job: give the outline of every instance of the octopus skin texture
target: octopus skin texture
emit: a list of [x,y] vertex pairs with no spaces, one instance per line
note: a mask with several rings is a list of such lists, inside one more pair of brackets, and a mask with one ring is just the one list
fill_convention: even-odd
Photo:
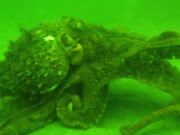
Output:
[[[172,31],[167,31],[157,36],[150,38],[136,33],[115,29],[107,29],[101,26],[90,24],[80,19],[69,17],[63,17],[60,21],[46,24],[42,24],[29,30],[21,29],[22,35],[19,39],[11,44],[6,55],[6,59],[0,63],[0,72],[2,75],[0,78],[0,94],[3,97],[10,96],[19,97],[18,101],[28,101],[26,105],[20,105],[19,109],[8,117],[3,119],[0,125],[0,135],[24,135],[53,121],[58,120],[69,127],[90,128],[99,122],[107,104],[108,92],[108,84],[116,79],[123,78],[131,78],[155,87],[168,93],[174,96],[174,100],[173,104],[161,108],[142,119],[137,123],[121,127],[121,135],[132,135],[153,122],[167,117],[176,115],[180,113],[180,107],[179,103],[180,95],[180,73],[177,68],[172,66],[166,59],[170,59],[174,57],[180,58],[180,37],[179,33]],[[24,99],[24,95],[29,98]],[[18,102],[15,104],[21,104]]]

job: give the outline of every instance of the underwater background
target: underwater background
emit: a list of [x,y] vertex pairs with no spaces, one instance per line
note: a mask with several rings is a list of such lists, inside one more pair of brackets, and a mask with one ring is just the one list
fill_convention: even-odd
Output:
[[[6,51],[9,40],[14,40],[18,38],[20,34],[18,27],[30,28],[42,22],[58,21],[63,16],[70,16],[80,18],[91,23],[102,25],[107,28],[112,28],[119,27],[143,34],[149,36],[157,35],[166,30],[172,30],[180,32],[180,1],[178,0],[110,0],[47,0],[14,0],[8,1],[0,0],[0,59],[4,58],[3,52]],[[172,97],[166,93],[160,91],[155,88],[130,79],[121,79],[115,81],[110,84],[109,100],[107,108],[99,124],[96,126],[87,130],[74,129],[63,126],[60,122],[55,122],[40,129],[28,135],[105,135],[120,135],[119,129],[123,125],[134,122],[160,107],[167,104],[172,101]],[[180,118],[176,117],[157,122],[140,131],[138,135],[180,135]],[[174,60],[169,60],[172,64],[180,69],[180,60],[172,59]]]

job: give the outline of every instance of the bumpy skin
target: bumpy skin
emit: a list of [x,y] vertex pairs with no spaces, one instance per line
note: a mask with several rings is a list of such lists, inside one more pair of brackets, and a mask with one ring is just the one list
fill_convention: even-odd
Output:
[[6,59],[0,63],[0,75],[1,73],[0,82],[0,86],[1,94],[8,95],[34,95],[52,90],[64,79],[68,72],[70,67],[69,65],[69,61],[63,47],[60,42],[58,38],[61,33],[59,30],[60,24],[53,25],[53,24],[49,25],[43,24],[28,31],[20,28],[22,35],[17,41],[13,42],[9,45],[9,50],[5,53]]
[[[42,98],[40,103],[31,105],[14,114],[6,120],[2,122],[0,129],[0,135],[23,135],[56,119],[56,115],[66,126],[75,127],[88,128],[99,122],[106,105],[108,88],[108,83],[117,78],[132,78],[156,87],[162,90],[166,91],[175,96],[176,102],[178,104],[180,83],[180,73],[176,68],[171,66],[165,59],[174,57],[179,58],[180,56],[180,37],[178,33],[174,32],[165,32],[158,36],[151,39],[149,39],[143,36],[133,33],[116,30],[108,30],[102,27],[86,23],[79,19],[75,19],[70,17],[64,17],[59,23],[47,24],[42,29],[44,34],[44,29],[49,28],[48,31],[55,32],[57,35],[53,35],[58,42],[59,47],[64,49],[63,53],[65,53],[64,57],[68,57],[64,61],[70,64],[70,69],[64,77],[58,81],[58,86],[53,91],[46,94],[42,94]],[[174,105],[161,109],[155,112],[133,125],[122,127],[121,130],[122,135],[134,135],[138,130],[159,119],[163,116],[165,117],[179,113],[179,105]],[[50,86],[57,84],[56,74],[52,76],[55,82],[46,82],[45,92],[49,85]],[[18,40],[22,42],[26,48],[27,45],[32,45],[32,42],[20,39]],[[13,88],[17,93],[26,92],[30,90],[26,88],[20,91],[19,89]],[[53,68],[49,66],[54,72],[62,68],[62,65],[57,68]],[[36,91],[40,92],[45,90],[36,88],[31,91]],[[39,75],[39,71],[34,73],[34,69],[30,71],[34,75]],[[60,52],[57,58],[62,62],[61,53]],[[35,49],[36,53],[45,52],[41,50]],[[36,78],[36,85],[42,82]],[[14,86],[13,79],[11,85]],[[25,80],[33,81],[27,78]],[[2,66],[7,63],[3,62]],[[18,57],[22,57],[19,53]],[[9,61],[13,58],[9,57]],[[47,38],[52,40],[52,37]],[[18,52],[13,51],[13,54]],[[30,55],[33,55],[31,51]],[[42,81],[45,78],[41,78]]]

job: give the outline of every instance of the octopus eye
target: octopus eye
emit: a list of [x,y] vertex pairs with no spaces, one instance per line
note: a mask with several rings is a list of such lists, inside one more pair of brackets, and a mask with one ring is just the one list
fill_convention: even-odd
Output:
[[65,33],[61,35],[61,42],[64,46],[67,53],[70,59],[72,65],[78,65],[80,64],[82,60],[84,55],[83,46],[79,43],[76,42],[69,34]]
[[82,20],[78,19],[71,19],[70,24],[70,29],[71,27],[74,31],[78,31],[79,32],[83,30],[84,26],[84,22]]
[[61,37],[61,41],[64,45],[66,47],[72,47],[76,46],[76,43],[71,36],[65,33],[65,35],[64,33]]
[[80,29],[82,28],[82,22],[77,22],[76,25],[77,28]]

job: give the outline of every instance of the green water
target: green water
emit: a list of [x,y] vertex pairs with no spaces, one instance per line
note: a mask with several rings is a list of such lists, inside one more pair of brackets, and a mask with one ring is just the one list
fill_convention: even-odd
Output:
[[[120,27],[124,29],[128,29],[131,31],[140,33],[149,36],[156,35],[167,30],[172,30],[180,32],[180,17],[179,19],[180,11],[179,9],[180,5],[180,1],[176,0],[110,0],[112,1],[104,0],[32,0],[25,1],[21,0],[16,0],[6,1],[0,0],[0,56],[3,60],[3,52],[6,51],[9,40],[14,40],[18,38],[20,34],[18,27],[30,28],[42,22],[48,22],[60,20],[61,16],[68,16],[77,17],[91,23],[102,25],[108,28]],[[162,92],[155,88],[138,82],[134,80],[123,79],[117,80],[110,84],[110,90],[108,106],[99,124],[92,128],[85,130],[69,128],[63,125],[59,122],[55,122],[46,126],[43,128],[30,133],[30,135],[105,135],[120,135],[119,129],[123,125],[135,122],[158,108],[171,102],[172,101],[172,97],[166,93]],[[180,134],[179,118],[170,118],[155,123],[142,130],[137,135],[170,135],[168,134],[176,135]],[[170,61],[172,65],[178,67],[180,70],[180,61],[176,60]]]

